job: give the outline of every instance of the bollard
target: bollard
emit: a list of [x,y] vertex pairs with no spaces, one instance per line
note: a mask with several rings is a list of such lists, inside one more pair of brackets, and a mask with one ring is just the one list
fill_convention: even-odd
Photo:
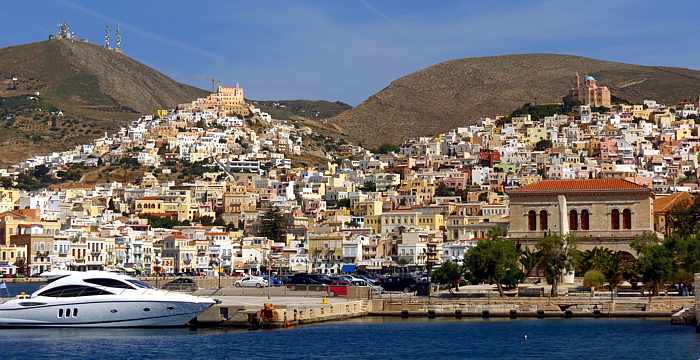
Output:
[[540,310],[542,309],[538,310],[537,309],[536,315],[537,313],[537,318],[542,319],[543,319],[545,314],[544,310]]
[[517,310],[513,309],[512,308],[509,312],[509,318],[512,319],[516,319],[518,316],[518,314]]
[[593,314],[594,318],[597,318],[601,316],[601,311],[599,309],[595,309],[594,311],[593,309]]
[[568,310],[565,310],[564,314],[564,318],[572,318],[573,316],[573,312],[571,310],[567,309]]
[[428,318],[433,319],[436,317],[436,313],[435,310],[428,310],[427,314]]
[[409,311],[407,310],[401,310],[401,318],[408,318],[409,316]]
[[490,311],[488,310],[483,310],[481,314],[482,316],[482,318],[487,319],[490,317]]
[[463,315],[462,311],[458,309],[459,310],[455,310],[455,316],[457,319],[461,319],[463,316]]

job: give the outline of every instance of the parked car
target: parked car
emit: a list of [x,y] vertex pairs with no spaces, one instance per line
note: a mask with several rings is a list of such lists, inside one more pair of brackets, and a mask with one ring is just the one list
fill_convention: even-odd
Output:
[[415,278],[409,277],[386,277],[380,285],[387,291],[401,291],[407,293],[416,291],[418,286],[418,282]]
[[380,283],[379,279],[372,277],[368,275],[362,274],[356,274],[355,277],[360,278],[366,280],[372,284],[375,285],[379,285]]
[[335,296],[346,296],[348,292],[348,287],[352,286],[352,282],[345,280],[336,280],[329,284],[328,287],[328,291],[329,291]]
[[266,280],[270,285],[271,286],[283,286],[284,284],[283,280],[274,276],[263,275],[262,278]]
[[161,287],[166,290],[179,291],[186,291],[193,292],[199,289],[195,280],[191,278],[181,277],[182,278],[177,278],[166,283]]
[[334,279],[327,275],[321,274],[312,274],[314,273],[305,275],[314,280],[318,283],[327,285],[333,283]]
[[259,288],[268,286],[268,282],[264,278],[255,276],[253,276],[247,275],[249,276],[245,276],[241,279],[236,281],[234,284],[235,287],[257,287]]
[[287,278],[287,281],[285,281],[285,284],[292,285],[324,285],[306,274],[296,274]]

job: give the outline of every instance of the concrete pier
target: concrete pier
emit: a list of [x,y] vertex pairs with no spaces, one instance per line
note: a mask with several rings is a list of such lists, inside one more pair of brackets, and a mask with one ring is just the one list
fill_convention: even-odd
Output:
[[279,328],[326,321],[332,321],[365,316],[371,311],[369,300],[349,300],[334,298],[295,298],[291,297],[270,299],[263,297],[250,297],[228,296],[218,299],[222,302],[216,305],[199,315],[193,323],[194,326],[215,327],[223,326],[257,328]]

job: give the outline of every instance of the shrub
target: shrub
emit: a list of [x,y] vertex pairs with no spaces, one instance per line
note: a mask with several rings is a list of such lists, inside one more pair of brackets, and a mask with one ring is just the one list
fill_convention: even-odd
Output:
[[600,271],[596,270],[588,270],[584,275],[584,281],[583,283],[584,287],[593,288],[598,288],[603,285],[605,281],[605,277]]

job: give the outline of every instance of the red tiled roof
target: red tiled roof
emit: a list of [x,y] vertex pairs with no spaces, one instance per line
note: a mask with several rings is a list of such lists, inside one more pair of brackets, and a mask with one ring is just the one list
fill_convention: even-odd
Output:
[[675,193],[655,199],[654,204],[654,212],[657,213],[667,212],[672,210],[681,209],[685,209],[692,205],[695,201],[695,198],[687,192],[675,192]]
[[602,191],[606,192],[617,191],[642,191],[646,192],[650,191],[647,187],[622,179],[582,179],[580,180],[546,180],[524,186],[510,192],[511,194],[534,193],[547,193],[570,192],[595,192]]

